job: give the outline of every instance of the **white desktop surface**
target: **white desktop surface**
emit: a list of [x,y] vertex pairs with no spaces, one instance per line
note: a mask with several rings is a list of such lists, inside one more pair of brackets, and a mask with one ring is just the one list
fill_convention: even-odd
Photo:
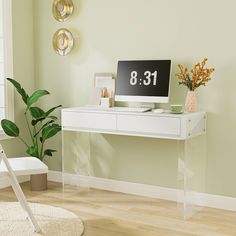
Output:
[[206,112],[200,112],[177,114],[173,114],[169,112],[159,113],[155,113],[151,111],[145,112],[127,112],[107,111],[94,109],[86,109],[83,107],[75,107],[73,108],[66,108],[62,109],[62,129],[67,130],[84,131],[93,132],[108,133],[120,135],[125,135],[149,137],[162,138],[169,139],[184,140],[194,136],[200,135],[206,133]]

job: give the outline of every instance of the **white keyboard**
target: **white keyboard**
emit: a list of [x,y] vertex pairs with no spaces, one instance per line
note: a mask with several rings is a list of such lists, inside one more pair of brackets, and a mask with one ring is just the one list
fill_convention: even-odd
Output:
[[147,108],[133,107],[112,107],[108,108],[97,106],[87,106],[79,108],[81,109],[93,111],[102,111],[119,112],[136,112],[140,113],[145,112],[151,110],[151,108]]

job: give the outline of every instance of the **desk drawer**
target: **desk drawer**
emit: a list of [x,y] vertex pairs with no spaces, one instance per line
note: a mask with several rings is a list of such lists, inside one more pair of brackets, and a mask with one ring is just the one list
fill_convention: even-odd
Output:
[[147,116],[143,116],[135,115],[131,116],[127,115],[120,115],[117,119],[117,131],[140,133],[156,135],[168,135],[179,136],[180,134],[180,120],[179,118],[171,117],[165,117]]
[[62,111],[62,126],[66,128],[74,128],[91,130],[95,129],[100,130],[115,130],[116,128],[116,116],[112,114],[108,114],[104,113],[103,114],[87,112],[68,112],[64,111],[63,113]]

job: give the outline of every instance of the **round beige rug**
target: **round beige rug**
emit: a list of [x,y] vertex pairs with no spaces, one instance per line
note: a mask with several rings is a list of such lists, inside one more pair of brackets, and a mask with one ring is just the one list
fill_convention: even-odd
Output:
[[26,218],[25,212],[22,208],[18,202],[0,202],[0,236],[42,236],[40,235],[49,236],[78,236],[82,235],[84,228],[82,221],[73,213],[67,210],[61,208],[48,205],[29,203],[32,211],[42,231],[39,233],[35,233],[31,224]]

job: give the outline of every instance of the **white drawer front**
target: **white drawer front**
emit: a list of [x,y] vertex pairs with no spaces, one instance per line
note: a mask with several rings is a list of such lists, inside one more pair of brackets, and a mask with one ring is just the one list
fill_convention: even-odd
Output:
[[62,126],[70,128],[74,128],[91,130],[95,129],[102,130],[115,130],[116,128],[116,116],[112,114],[104,114],[81,112],[68,112],[64,111],[63,113],[62,111]]
[[180,134],[180,119],[178,118],[170,117],[166,117],[144,116],[138,116],[119,115],[117,119],[117,131],[140,133],[145,133],[155,135],[168,135],[179,136]]

